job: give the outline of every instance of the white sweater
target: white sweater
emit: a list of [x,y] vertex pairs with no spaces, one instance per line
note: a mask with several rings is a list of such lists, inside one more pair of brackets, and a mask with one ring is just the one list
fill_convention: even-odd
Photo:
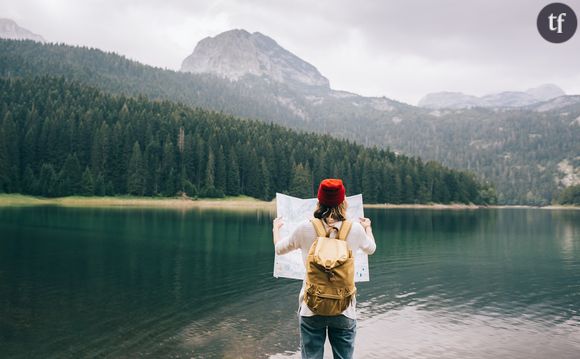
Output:
[[[282,255],[294,250],[301,249],[303,261],[306,264],[308,252],[313,243],[316,238],[316,232],[313,225],[310,221],[306,220],[299,224],[291,235],[278,241],[275,246],[276,254]],[[353,221],[351,229],[347,237],[347,242],[350,249],[355,253],[359,249],[368,254],[373,254],[376,248],[376,245],[372,237],[367,236],[365,230],[359,222]],[[304,301],[304,281],[299,296],[299,311],[301,316],[314,316],[315,314],[309,309],[307,305],[303,305]],[[350,305],[342,314],[352,319],[356,319],[356,296],[354,296]],[[332,223],[333,227],[341,228],[343,222],[340,221]],[[337,233],[333,230],[331,236]],[[326,230],[328,228],[325,223]]]

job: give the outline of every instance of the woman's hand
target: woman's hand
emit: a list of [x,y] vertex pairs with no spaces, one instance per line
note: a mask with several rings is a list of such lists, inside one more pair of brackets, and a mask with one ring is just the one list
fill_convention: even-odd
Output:
[[282,217],[278,217],[273,220],[273,228],[274,230],[278,230],[284,225],[284,221],[283,221]]
[[365,230],[369,229],[371,226],[371,220],[369,218],[361,217],[359,219],[361,224]]
[[274,244],[276,244],[280,238],[279,237],[279,230],[284,224],[282,217],[278,217],[273,220],[273,240]]

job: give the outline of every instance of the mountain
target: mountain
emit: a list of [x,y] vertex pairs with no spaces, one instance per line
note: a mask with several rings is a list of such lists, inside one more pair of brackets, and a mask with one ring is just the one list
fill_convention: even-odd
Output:
[[536,99],[540,101],[545,101],[550,100],[557,97],[564,96],[565,92],[557,86],[552,84],[545,84],[535,88],[531,88],[526,91],[526,93],[532,96]]
[[564,187],[576,182],[579,176],[573,174],[580,172],[580,98],[576,96],[563,96],[530,106],[510,108],[430,109],[412,106],[382,97],[364,97],[349,92],[308,86],[292,86],[266,77],[248,74],[237,80],[223,78],[211,73],[188,73],[165,70],[141,64],[118,55],[84,47],[18,41],[0,40],[0,77],[17,77],[56,76],[90,85],[111,93],[146,97],[156,100],[167,100],[276,124],[299,130],[312,131],[341,138],[367,146],[392,150],[396,153],[418,156],[425,160],[434,160],[456,169],[465,169],[475,172],[484,180],[495,184],[501,204],[549,204]]
[[460,109],[478,107],[487,107],[491,108],[500,107],[520,107],[527,106],[550,100],[565,95],[564,91],[556,85],[550,84],[545,84],[534,88],[530,88],[524,92],[520,91],[509,91],[491,94],[480,97],[465,94],[458,92],[441,92],[428,94],[419,101],[418,106],[433,109],[442,109],[446,108],[453,109]]
[[[212,37],[203,38],[195,47],[193,53],[184,60],[180,71],[196,74],[210,75],[229,80],[232,86],[243,92],[248,92],[264,106],[276,108],[265,117],[280,116],[280,110],[289,114],[291,118],[283,119],[283,124],[293,127],[297,121],[301,122],[300,127],[313,130],[320,130],[320,124],[325,132],[328,125],[339,124],[333,120],[319,122],[321,116],[349,115],[351,121],[357,121],[359,117],[365,117],[370,112],[377,114],[389,113],[392,121],[397,122],[403,120],[397,114],[411,106],[383,97],[364,97],[350,92],[331,89],[328,80],[312,65],[306,62],[282,47],[274,40],[258,32],[250,33],[244,30],[231,30]],[[347,131],[338,129],[340,137],[354,139]],[[248,113],[238,113],[246,117]]]
[[0,38],[16,40],[31,40],[39,42],[44,43],[45,41],[43,37],[17,25],[15,21],[8,19],[0,19]]
[[277,82],[298,86],[319,87],[323,89],[329,89],[329,81],[316,68],[280,46],[272,39],[258,32],[250,33],[244,30],[231,30],[212,37],[205,38],[198,43],[192,54],[183,61],[181,71],[195,73],[209,73],[233,80],[237,80],[247,75],[262,76]]
[[442,109],[446,108],[451,109],[465,108],[478,107],[480,103],[480,99],[476,96],[464,94],[460,92],[439,92],[427,94],[419,101],[418,106],[433,109]]

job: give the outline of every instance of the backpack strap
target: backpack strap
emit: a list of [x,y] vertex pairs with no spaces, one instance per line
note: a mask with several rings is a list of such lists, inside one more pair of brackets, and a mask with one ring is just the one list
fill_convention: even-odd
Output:
[[311,222],[314,226],[316,233],[317,237],[327,237],[327,233],[326,232],[323,224],[321,220],[317,218],[313,218],[312,220],[311,218]]
[[348,220],[344,220],[341,226],[340,230],[338,234],[338,238],[342,240],[346,240],[352,226],[352,222]]

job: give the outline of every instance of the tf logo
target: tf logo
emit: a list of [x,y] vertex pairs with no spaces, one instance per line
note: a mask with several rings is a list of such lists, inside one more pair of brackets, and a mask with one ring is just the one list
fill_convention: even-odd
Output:
[[577,19],[575,13],[568,5],[561,3],[551,3],[543,8],[540,12],[537,19],[537,27],[540,34],[547,41],[554,43],[562,43],[570,39],[575,33],[577,26]]

